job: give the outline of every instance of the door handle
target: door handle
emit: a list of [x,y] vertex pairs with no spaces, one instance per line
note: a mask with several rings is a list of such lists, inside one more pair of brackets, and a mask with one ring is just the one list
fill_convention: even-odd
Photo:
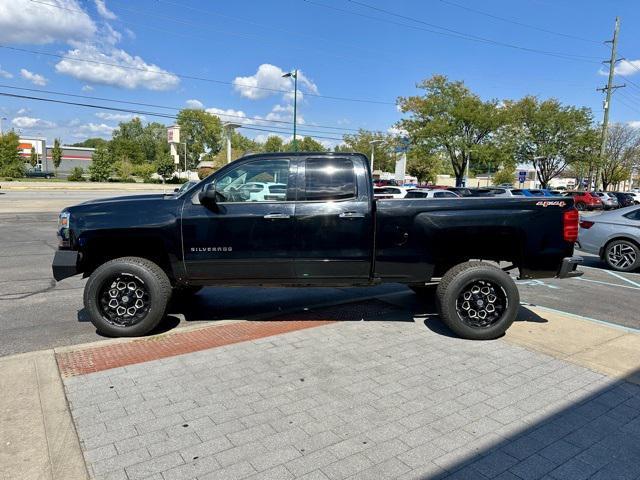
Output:
[[290,217],[290,215],[289,214],[279,213],[271,213],[263,216],[264,219],[289,219]]
[[362,213],[349,211],[347,212],[343,212],[339,214],[339,218],[364,218],[366,214]]

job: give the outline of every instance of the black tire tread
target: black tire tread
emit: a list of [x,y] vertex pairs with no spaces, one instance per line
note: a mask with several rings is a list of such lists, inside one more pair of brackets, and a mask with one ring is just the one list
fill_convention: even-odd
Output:
[[[160,297],[155,299],[155,302],[160,302],[161,309],[163,313],[171,296],[172,290],[170,280],[162,268],[152,261],[141,257],[119,257],[108,261],[96,268],[90,277],[85,286],[83,297],[85,308],[90,302],[89,296],[93,289],[92,283],[100,272],[115,264],[133,264],[147,270],[154,277],[158,284],[160,291]],[[164,315],[159,315],[157,319],[142,333],[131,334],[125,330],[118,332],[121,336],[136,336],[146,333],[156,327]],[[101,328],[96,326],[99,330]]]
[[[437,287],[436,294],[436,304],[442,320],[452,331],[464,338],[469,338],[466,332],[461,329],[458,322],[454,320],[458,318],[457,312],[451,312],[445,298],[451,284],[461,273],[473,270],[484,270],[488,268],[505,275],[504,271],[495,265],[486,262],[478,261],[468,261],[459,264],[453,267],[445,273]],[[473,339],[491,339],[496,338],[502,334],[492,335],[487,332],[478,332],[478,335]],[[513,321],[507,322],[505,330],[510,326]],[[519,304],[519,294],[516,299]]]

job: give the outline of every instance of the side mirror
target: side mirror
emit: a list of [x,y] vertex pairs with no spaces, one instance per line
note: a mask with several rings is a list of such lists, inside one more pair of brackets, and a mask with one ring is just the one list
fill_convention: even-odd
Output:
[[217,198],[217,194],[215,184],[213,182],[206,185],[203,189],[198,195],[198,198],[201,204],[210,207],[215,207]]

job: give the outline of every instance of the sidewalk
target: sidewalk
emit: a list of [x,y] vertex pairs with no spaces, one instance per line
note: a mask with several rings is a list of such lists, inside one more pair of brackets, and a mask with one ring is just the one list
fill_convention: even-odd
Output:
[[53,181],[49,182],[43,181],[9,181],[11,182],[2,181],[0,184],[0,191],[17,190],[42,191],[55,190],[81,191],[94,190],[111,190],[134,191],[154,191],[166,189],[171,191],[181,185],[175,184],[129,183],[111,182],[81,182]]
[[[433,317],[412,317],[395,307],[392,298],[370,302],[364,321],[341,321],[358,315],[338,315],[336,309],[302,313],[275,321],[241,322],[195,328],[132,341],[117,340],[56,351],[57,359],[64,373],[64,386],[90,477],[99,479],[152,480],[235,478],[315,479],[434,478],[512,479],[633,478],[640,477],[640,386],[635,384],[640,363],[640,334],[528,306],[503,340],[473,343],[451,337]],[[2,441],[16,445],[7,458],[0,458],[5,478],[83,478],[77,461],[65,466],[70,473],[55,477],[60,462],[55,449],[46,450],[47,417],[67,410],[41,408],[32,398],[42,377],[29,355],[0,359],[1,390],[26,393],[2,398]],[[35,354],[38,359],[51,370],[53,352]],[[53,429],[69,442],[72,430],[67,412],[67,428]],[[20,467],[26,458],[38,459],[29,471]],[[61,391],[59,378],[46,383]],[[72,441],[63,451],[80,452]],[[48,394],[43,398],[60,400],[61,395]],[[19,426],[23,418],[34,423]]]

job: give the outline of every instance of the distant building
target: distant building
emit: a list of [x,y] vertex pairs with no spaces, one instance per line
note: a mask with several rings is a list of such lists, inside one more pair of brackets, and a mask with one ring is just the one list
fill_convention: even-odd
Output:
[[[53,172],[54,168],[52,156],[53,145],[46,145],[46,139],[38,137],[20,137],[19,151],[29,168],[34,168],[29,164],[32,148],[34,148],[38,158],[38,162],[35,170],[46,172]],[[86,172],[92,160],[93,153],[96,149],[84,147],[76,147],[61,145],[62,153],[62,159],[57,171],[59,177],[67,177],[75,167],[81,167]],[[44,150],[47,156],[43,155]]]

